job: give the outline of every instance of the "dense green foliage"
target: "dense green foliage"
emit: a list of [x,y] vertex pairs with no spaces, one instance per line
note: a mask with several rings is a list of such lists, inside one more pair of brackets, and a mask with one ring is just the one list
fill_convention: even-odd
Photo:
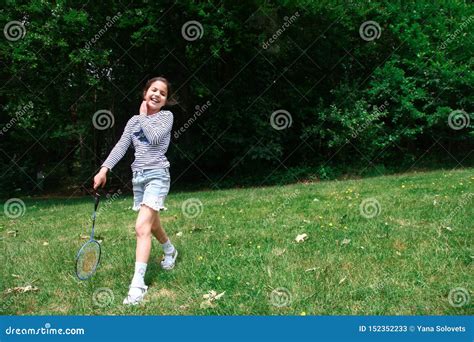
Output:
[[[138,112],[142,87],[148,78],[158,75],[167,76],[175,86],[180,102],[174,109],[176,130],[195,119],[182,134],[175,134],[168,155],[176,178],[225,180],[258,170],[315,167],[323,177],[331,164],[341,167],[365,167],[372,164],[412,165],[428,152],[443,160],[455,158],[465,166],[472,163],[474,117],[470,125],[454,131],[448,124],[448,115],[456,110],[472,113],[473,95],[473,44],[472,33],[474,9],[470,1],[369,1],[280,1],[274,4],[264,1],[178,1],[134,1],[122,4],[118,1],[7,1],[0,15],[2,26],[16,19],[24,24],[25,36],[15,41],[1,39],[2,78],[0,126],[9,129],[1,135],[1,189],[7,191],[17,188],[33,192],[38,170],[46,174],[45,185],[49,188],[62,184],[89,187],[91,178],[119,137],[128,118]],[[93,114],[100,109],[110,110],[114,116],[115,126],[105,130],[96,130],[92,123]],[[271,113],[282,108],[291,114],[292,126],[277,131],[270,124]],[[193,19],[202,25],[202,37],[192,41],[184,39],[181,27]],[[368,41],[359,34],[360,25],[370,20],[380,25],[379,38]],[[112,182],[121,183],[129,178],[130,153],[116,168]],[[209,106],[196,116],[196,106]]]

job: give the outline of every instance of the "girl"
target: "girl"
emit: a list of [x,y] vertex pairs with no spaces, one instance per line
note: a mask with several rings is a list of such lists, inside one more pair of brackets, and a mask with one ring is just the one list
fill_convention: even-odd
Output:
[[154,77],[147,82],[143,94],[144,100],[140,109],[140,115],[133,116],[128,122],[120,139],[102,165],[100,170],[94,178],[94,189],[105,185],[107,172],[113,168],[125,154],[132,142],[135,150],[135,159],[131,166],[133,174],[134,210],[138,212],[135,228],[137,241],[135,270],[128,294],[122,303],[135,305],[142,301],[147,291],[147,286],[143,283],[152,244],[151,235],[155,236],[163,247],[164,257],[160,266],[167,271],[174,268],[178,253],[160,224],[159,211],[164,209],[164,201],[170,186],[169,162],[165,156],[170,142],[171,132],[173,121],[173,115],[170,111],[162,110],[163,105],[170,105],[175,102],[170,95],[170,84],[164,77]]

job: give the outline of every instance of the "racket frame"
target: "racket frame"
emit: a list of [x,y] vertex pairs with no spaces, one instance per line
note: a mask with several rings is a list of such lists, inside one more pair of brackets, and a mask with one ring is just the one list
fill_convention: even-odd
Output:
[[[100,195],[96,191],[95,196],[94,207],[94,211],[92,215],[92,227],[90,237],[88,241],[84,243],[77,253],[76,258],[76,263],[75,272],[77,277],[81,280],[86,280],[94,275],[98,266],[100,262],[101,256],[101,247],[98,241],[94,239],[95,225],[96,214],[100,199]],[[88,273],[87,277],[82,277],[79,275],[78,268],[79,257],[84,249],[91,243],[95,243],[98,247],[99,254],[96,262],[92,271]]]

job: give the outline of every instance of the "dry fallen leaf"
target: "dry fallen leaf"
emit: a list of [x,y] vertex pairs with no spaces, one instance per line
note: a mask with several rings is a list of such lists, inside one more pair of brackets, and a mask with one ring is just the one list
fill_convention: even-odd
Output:
[[17,278],[21,278],[21,276],[16,274],[11,274],[12,277]]
[[17,236],[18,230],[10,230],[12,231],[7,231],[7,235],[15,237]]
[[225,293],[225,291],[219,294],[217,294],[217,292],[213,290],[212,290],[202,296],[204,297],[202,298],[207,299],[201,303],[200,306],[201,309],[212,308],[216,306],[215,301],[219,300]]
[[43,241],[43,246],[45,246],[49,245],[49,244],[46,240],[44,243]]
[[309,236],[305,233],[301,234],[300,234],[296,236],[295,240],[297,243],[304,242],[308,237]]
[[219,294],[217,294],[217,292],[213,290],[212,290],[205,294],[203,296],[204,299],[217,300],[221,298],[225,293],[225,291]]
[[346,245],[350,243],[352,241],[350,239],[344,238],[341,243],[341,245]]
[[184,234],[181,232],[180,232],[176,233],[177,238],[178,237],[180,237]]
[[221,298],[225,293],[225,291],[215,296],[214,299],[217,300]]
[[16,287],[8,289],[4,292],[7,294],[15,292],[16,293],[23,293],[27,292],[38,291],[39,289],[38,287],[30,285],[26,285],[28,286],[20,287]]
[[346,277],[342,278],[339,282],[339,285],[343,283],[346,279]]
[[217,292],[213,290],[212,290],[207,293],[203,295],[204,300],[205,299],[209,299],[214,298],[217,294]]
[[306,269],[305,272],[311,272],[317,270],[317,267],[313,267],[313,268]]

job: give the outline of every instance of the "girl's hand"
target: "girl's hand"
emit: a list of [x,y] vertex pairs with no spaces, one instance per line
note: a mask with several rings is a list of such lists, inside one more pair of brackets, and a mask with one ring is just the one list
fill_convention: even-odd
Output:
[[94,190],[98,190],[96,189],[100,186],[104,187],[106,183],[106,174],[108,169],[106,167],[102,167],[100,171],[95,175],[94,180],[94,184],[93,186]]
[[142,115],[147,115],[147,109],[146,102],[147,101],[143,100],[139,109],[139,114]]

